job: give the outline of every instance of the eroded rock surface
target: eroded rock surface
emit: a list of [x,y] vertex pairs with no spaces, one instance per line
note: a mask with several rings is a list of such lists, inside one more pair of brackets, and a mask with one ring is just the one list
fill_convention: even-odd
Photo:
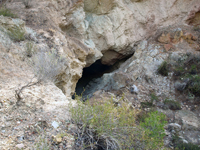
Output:
[[[111,0],[105,2],[104,0],[97,0],[93,1],[89,0],[84,0],[86,1],[81,1],[76,5],[73,6],[65,16],[66,18],[60,24],[61,28],[65,33],[69,35],[77,38],[86,43],[90,45],[95,45],[95,48],[101,52],[104,56],[101,61],[105,64],[113,64],[113,59],[118,60],[124,58],[122,57],[134,53],[133,44],[138,41],[150,36],[150,35],[154,34],[157,29],[161,27],[166,27],[174,24],[178,25],[184,24],[188,22],[188,18],[192,18],[195,22],[196,18],[198,18],[199,4],[198,0],[191,0],[184,1],[184,3],[180,0],[169,0],[171,1],[164,0],[160,1],[150,0],[149,1]],[[111,51],[114,52],[110,61],[105,59],[110,56]]]
[[[164,77],[158,74],[157,70],[163,61],[167,61],[171,66],[176,65],[179,61],[190,60],[191,55],[199,55],[200,48],[199,25],[199,16],[200,4],[199,0],[108,0],[60,0],[54,1],[40,0],[35,0],[29,9],[26,9],[21,1],[8,2],[5,6],[18,14],[18,19],[0,16],[0,81],[0,107],[1,119],[0,121],[1,141],[0,145],[7,149],[11,147],[19,147],[23,137],[32,140],[37,136],[32,130],[39,124],[40,128],[44,126],[48,128],[53,123],[59,126],[57,130],[66,130],[65,124],[65,120],[69,119],[68,108],[71,97],[74,94],[77,82],[82,76],[83,68],[88,67],[98,60],[101,60],[102,64],[113,65],[119,60],[130,57],[113,72],[104,74],[101,78],[93,79],[86,87],[85,95],[90,97],[94,96],[101,97],[102,92],[108,95],[120,96],[124,95],[125,99],[130,102],[131,107],[141,108],[142,102],[150,102],[152,93],[159,98],[151,103],[167,115],[170,128],[176,128],[183,140],[192,143],[199,144],[199,99],[193,95],[185,95],[177,94],[177,87],[172,80],[175,72],[170,72],[169,75]],[[64,66],[58,76],[56,82],[52,83],[45,83],[27,88],[23,92],[23,100],[20,106],[20,110],[15,107],[16,100],[14,91],[31,80],[34,74],[29,64],[32,55],[27,55],[27,49],[26,44],[31,41],[35,48],[33,54],[39,52],[48,52],[53,51],[65,61]],[[164,99],[170,99],[181,102],[181,110],[166,110]],[[16,29],[25,34],[25,39],[14,41],[9,33]],[[179,85],[184,84],[183,90],[187,85],[186,81],[178,81]],[[56,142],[60,143],[61,137],[54,135]],[[48,129],[52,132],[57,133],[56,129]],[[24,149],[30,145],[23,145]],[[23,128],[27,127],[25,134]],[[187,101],[181,101],[187,97]]]

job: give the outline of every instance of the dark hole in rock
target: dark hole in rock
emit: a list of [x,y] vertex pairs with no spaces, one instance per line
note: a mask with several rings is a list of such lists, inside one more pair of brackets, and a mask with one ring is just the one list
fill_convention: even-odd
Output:
[[[83,71],[82,78],[80,78],[76,86],[76,90],[75,91],[76,95],[80,95],[84,93],[84,89],[91,80],[95,78],[100,78],[105,73],[111,72],[113,67],[111,66],[105,65],[101,63],[101,60],[97,60],[95,63],[90,66],[83,69]],[[76,98],[74,96],[74,94],[72,98]]]
[[[72,97],[74,100],[75,98],[75,94],[84,98],[82,99],[87,99],[88,95],[89,94],[90,94],[89,99],[94,89],[93,89],[90,84],[92,81],[92,86],[97,86],[94,84],[100,84],[99,81],[99,79],[101,83],[101,78],[105,73],[109,73],[113,72],[119,68],[122,63],[126,61],[126,60],[132,56],[132,55],[129,56],[123,59],[118,61],[113,65],[105,65],[101,63],[101,60],[97,60],[95,63],[90,66],[83,69],[83,71],[82,78],[80,78],[76,86],[75,93]],[[90,88],[86,88],[86,87],[90,85]]]

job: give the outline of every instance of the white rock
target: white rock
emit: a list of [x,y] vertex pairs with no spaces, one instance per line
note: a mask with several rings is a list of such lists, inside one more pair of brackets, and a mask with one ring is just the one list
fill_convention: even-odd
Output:
[[24,148],[24,144],[18,144],[17,143],[16,148],[20,149]]
[[58,122],[54,121],[53,120],[52,125],[55,129],[58,128],[59,125]]
[[139,91],[139,90],[136,85],[134,85],[132,86],[133,90],[134,93],[138,93]]

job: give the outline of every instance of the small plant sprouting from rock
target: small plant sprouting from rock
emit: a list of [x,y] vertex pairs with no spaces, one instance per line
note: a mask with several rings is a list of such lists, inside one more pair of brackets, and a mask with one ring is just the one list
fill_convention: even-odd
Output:
[[0,17],[2,15],[6,17],[9,17],[16,18],[16,15],[12,13],[9,9],[2,7],[0,9]]
[[190,69],[190,74],[196,74],[197,72],[197,66],[194,64],[193,64]]
[[36,53],[33,57],[33,69],[34,73],[38,80],[39,81],[53,81],[53,83],[56,79],[56,76],[62,71],[65,61],[54,51],[50,52],[42,52]]
[[158,101],[158,97],[154,94],[156,93],[152,93],[150,94],[151,100],[150,102],[141,102],[141,108],[148,108],[156,106],[154,105],[154,101]]
[[192,93],[196,95],[200,95],[200,75],[196,75],[192,77],[191,82],[188,88],[189,88],[189,89]]
[[15,26],[17,27],[8,29],[8,34],[11,39],[16,42],[19,42],[25,40],[25,31],[20,28],[21,27]]
[[15,96],[17,100],[17,102],[16,104],[18,105],[22,98],[21,94],[25,88],[32,87],[30,86],[36,85],[42,82],[49,82],[47,81],[53,82],[56,80],[56,76],[61,73],[62,70],[64,65],[64,60],[59,57],[56,52],[52,51],[54,52],[39,52],[34,55],[32,59],[32,66],[34,74],[34,76],[32,80],[22,87],[15,91]]
[[161,62],[163,63],[159,66],[157,71],[159,71],[157,72],[163,76],[168,76],[168,70],[169,72],[168,67],[168,65],[166,61],[163,61],[165,62]]
[[181,108],[181,106],[180,102],[172,100],[166,99],[165,98],[164,103],[169,109],[174,110],[180,110]]
[[36,49],[34,44],[32,43],[34,42],[30,42],[30,41],[26,43],[26,48],[25,46],[26,50],[26,56],[28,57],[32,57],[33,54],[35,50]]

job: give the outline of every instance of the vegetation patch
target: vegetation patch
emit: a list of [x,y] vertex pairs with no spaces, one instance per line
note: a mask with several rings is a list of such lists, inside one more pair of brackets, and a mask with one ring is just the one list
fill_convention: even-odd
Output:
[[191,93],[194,94],[195,97],[199,97],[200,95],[200,55],[186,54],[187,56],[184,60],[184,61],[175,65],[171,67],[171,71],[175,72],[174,73],[173,79],[176,81],[175,87],[178,91],[182,92],[187,93],[188,96],[190,92]]
[[34,76],[27,84],[15,90],[15,96],[17,100],[17,103],[15,104],[19,105],[19,104],[23,98],[22,97],[22,93],[24,89],[38,84],[42,82],[56,82],[57,76],[61,73],[65,63],[67,63],[54,51],[51,51],[47,52],[39,52],[35,54],[34,55],[32,59],[31,66],[35,75]]
[[165,98],[164,103],[169,109],[174,110],[180,110],[181,108],[181,104],[179,102],[172,100],[166,99]]
[[138,112],[134,109],[129,108],[125,102],[121,102],[118,106],[114,105],[112,98],[110,100],[93,103],[92,105],[88,102],[82,103],[84,102],[78,101],[77,107],[71,107],[70,111],[71,113],[72,123],[76,125],[78,129],[74,133],[76,141],[74,145],[75,149],[108,149],[112,150],[123,149],[157,149],[163,147],[164,127],[165,123],[166,123],[165,119],[165,115],[157,112],[152,112],[147,114],[143,122],[138,125],[137,126],[135,122]]
[[153,102],[141,102],[141,108],[148,108],[156,106],[154,104],[153,106]]
[[176,149],[181,150],[199,150],[200,148],[199,146],[191,143],[184,143],[182,142],[178,144],[176,148]]
[[26,48],[25,46],[26,50],[26,56],[28,57],[32,57],[33,54],[36,50],[36,48],[33,42],[30,41],[26,43]]
[[152,103],[154,103],[154,101],[158,101],[158,97],[154,94],[156,93],[151,93],[150,96],[151,97],[151,101],[149,102],[141,102],[141,108],[148,108],[156,106]]
[[181,76],[184,72],[185,71],[183,67],[182,66],[178,66],[178,67],[174,69],[175,75],[177,76]]
[[16,18],[17,16],[10,11],[9,9],[2,7],[0,9],[0,16],[3,15],[3,16],[8,17]]
[[17,26],[13,28],[9,28],[8,31],[7,29],[9,37],[13,40],[13,41],[18,42],[25,40],[25,31],[23,30],[18,26]]
[[163,61],[165,62],[161,62],[163,63],[158,67],[157,72],[163,76],[168,76],[169,68],[168,70],[168,65],[166,61]]
[[180,138],[179,138],[178,134],[175,134],[172,141],[173,141],[174,145],[174,149],[177,150],[199,150],[200,148],[199,146],[191,143],[184,143],[182,139]]
[[145,137],[148,139],[145,139],[146,143],[146,146],[148,146],[148,149],[155,149],[163,147],[163,138],[165,137],[164,128],[165,124],[167,123],[166,118],[166,116],[162,113],[157,112],[159,111],[155,111],[153,112],[149,112],[148,117],[145,118],[144,122],[141,122],[140,125],[145,131]]
[[191,82],[188,88],[189,88],[189,89],[192,93],[196,95],[200,95],[200,75],[195,75],[197,76],[193,76],[191,80]]

